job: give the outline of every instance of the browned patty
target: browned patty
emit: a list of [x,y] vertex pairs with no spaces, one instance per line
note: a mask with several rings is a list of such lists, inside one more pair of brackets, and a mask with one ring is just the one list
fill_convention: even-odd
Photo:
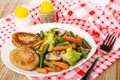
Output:
[[25,70],[32,70],[36,69],[37,65],[38,67],[39,62],[39,58],[37,54],[36,54],[34,50],[28,47],[20,47],[13,49],[10,53],[10,59],[13,64],[18,67]]
[[31,46],[36,42],[40,40],[40,37],[37,35],[32,33],[22,32],[17,32],[12,35],[12,40],[13,44],[17,46],[17,47],[26,46],[30,47]]

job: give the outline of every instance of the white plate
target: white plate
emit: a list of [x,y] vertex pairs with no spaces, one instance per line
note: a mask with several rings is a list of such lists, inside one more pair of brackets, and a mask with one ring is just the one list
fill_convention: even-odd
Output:
[[93,55],[96,50],[97,46],[93,38],[86,32],[78,27],[72,26],[67,24],[53,23],[50,23],[46,24],[41,24],[29,27],[23,30],[23,32],[29,32],[36,33],[40,31],[40,30],[47,31],[51,28],[61,28],[66,30],[71,31],[76,34],[79,34],[80,36],[85,38],[92,47],[92,48],[86,59],[83,59],[78,62],[75,66],[69,68],[69,69],[61,71],[62,72],[53,72],[46,74],[38,73],[35,71],[26,71],[21,69],[17,67],[12,64],[9,57],[10,55],[10,51],[14,49],[15,47],[12,43],[11,39],[8,40],[6,44],[2,47],[1,54],[2,59],[5,64],[6,65],[12,70],[16,72],[24,75],[33,76],[49,76],[59,74],[70,70],[79,66],[87,60]]

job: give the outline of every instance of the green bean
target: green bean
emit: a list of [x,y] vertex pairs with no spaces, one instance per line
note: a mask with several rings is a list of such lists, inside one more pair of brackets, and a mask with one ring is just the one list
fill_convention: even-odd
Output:
[[59,43],[58,46],[69,45],[70,43],[66,41],[67,42]]
[[36,33],[42,40],[44,38],[44,34],[43,31],[38,32],[40,33]]
[[71,36],[75,38],[76,37],[72,31],[70,31]]
[[56,67],[56,66],[49,62],[45,60],[44,59],[44,64],[54,69],[55,71]]
[[50,44],[46,43],[45,47],[42,53],[40,53],[40,62],[39,67],[42,68],[43,67],[44,59],[46,53],[49,47],[49,45]]
[[40,34],[41,39],[45,38],[44,37],[44,35],[43,31],[40,31],[39,36]]
[[84,47],[80,47],[80,51],[82,52],[82,57],[85,58],[87,57],[87,55],[84,49],[82,48]]
[[75,44],[77,47],[82,46],[82,43],[80,43],[76,42]]
[[82,41],[88,49],[91,49],[91,47],[88,43],[83,37],[82,40]]

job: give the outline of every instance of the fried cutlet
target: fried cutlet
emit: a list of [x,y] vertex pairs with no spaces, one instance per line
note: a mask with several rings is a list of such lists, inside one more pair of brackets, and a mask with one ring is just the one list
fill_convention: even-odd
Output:
[[17,32],[12,35],[12,40],[13,44],[17,46],[18,47],[25,46],[30,47],[31,46],[36,42],[40,40],[40,37],[37,35],[33,33],[21,32]]
[[20,47],[13,49],[10,53],[10,59],[13,64],[18,67],[25,70],[32,70],[36,69],[37,65],[38,67],[39,62],[39,58],[37,54],[36,54],[34,50],[28,47]]

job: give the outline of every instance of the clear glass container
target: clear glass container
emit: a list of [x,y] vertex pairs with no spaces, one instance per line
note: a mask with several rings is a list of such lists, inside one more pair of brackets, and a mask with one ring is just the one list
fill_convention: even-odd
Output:
[[47,13],[40,12],[40,16],[41,20],[40,19],[41,23],[51,23],[56,22],[56,12],[54,11]]

